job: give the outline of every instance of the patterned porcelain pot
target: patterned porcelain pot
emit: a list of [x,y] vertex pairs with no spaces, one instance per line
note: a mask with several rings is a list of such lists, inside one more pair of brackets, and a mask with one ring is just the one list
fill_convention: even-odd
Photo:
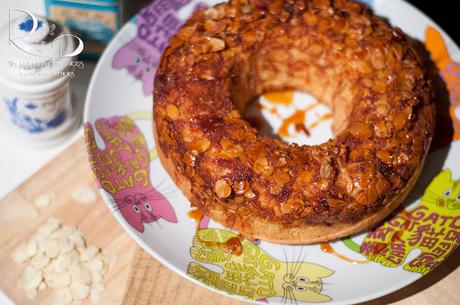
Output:
[[10,21],[8,25],[3,26],[0,35],[1,46],[0,51],[0,104],[2,123],[7,127],[9,136],[27,146],[50,146],[64,139],[67,132],[76,125],[77,121],[69,90],[70,80],[73,75],[71,67],[75,46],[74,39],[66,28],[59,27],[42,17],[36,16],[27,12],[22,12],[23,17],[18,17]]

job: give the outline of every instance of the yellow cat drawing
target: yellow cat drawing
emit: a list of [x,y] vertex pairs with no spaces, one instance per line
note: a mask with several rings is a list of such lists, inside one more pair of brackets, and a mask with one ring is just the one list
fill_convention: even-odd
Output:
[[450,170],[446,169],[436,176],[426,189],[420,203],[413,209],[409,211],[403,211],[380,226],[369,232],[360,246],[348,239],[343,242],[352,249],[364,255],[370,260],[387,267],[399,267],[405,262],[408,255],[416,248],[422,252],[415,258],[404,265],[404,270],[425,274],[433,269],[446,259],[446,257],[456,249],[460,243],[460,180],[453,180]]
[[241,243],[243,250],[240,256],[224,251],[222,248],[209,246],[205,241],[224,242],[239,235],[228,231],[217,229],[200,229],[194,239],[190,252],[193,259],[201,263],[211,264],[219,268],[219,271],[214,271],[196,262],[189,262],[187,274],[207,285],[234,295],[242,296],[251,300],[259,300],[277,296],[287,300],[313,302],[326,302],[332,299],[323,293],[323,278],[331,276],[335,271],[320,265],[301,261],[288,262],[280,261],[270,255],[249,240],[243,238]]

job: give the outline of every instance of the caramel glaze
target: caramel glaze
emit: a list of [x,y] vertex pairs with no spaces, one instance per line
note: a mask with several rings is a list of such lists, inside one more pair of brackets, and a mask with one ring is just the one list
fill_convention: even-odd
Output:
[[371,261],[365,260],[357,260],[350,258],[335,251],[329,243],[322,243],[320,247],[322,251],[327,253],[332,254],[345,261],[349,262],[353,264],[366,264],[370,262]]
[[[349,0],[313,0],[242,1],[238,0],[195,12],[173,38],[163,55],[155,77],[154,96],[154,131],[159,148],[171,166],[166,167],[193,205],[212,217],[216,221],[232,229],[238,222],[238,230],[251,237],[251,225],[255,220],[280,225],[284,228],[301,228],[306,226],[354,223],[382,209],[400,195],[408,182],[422,165],[431,142],[435,114],[431,83],[426,77],[420,60],[406,35],[369,11],[365,6]],[[261,135],[242,118],[242,112],[247,104],[264,92],[298,89],[310,93],[333,109],[335,138],[318,146],[289,145],[279,140]]]
[[201,220],[202,220],[205,215],[200,209],[195,209],[188,212],[187,215],[195,221],[196,225],[196,229],[195,238],[199,239],[201,243],[209,247],[219,248],[226,252],[233,254],[231,255],[240,256],[243,252],[243,247],[242,243],[244,239],[244,237],[240,235],[233,237],[221,242],[215,241],[204,240],[200,238],[198,233]]

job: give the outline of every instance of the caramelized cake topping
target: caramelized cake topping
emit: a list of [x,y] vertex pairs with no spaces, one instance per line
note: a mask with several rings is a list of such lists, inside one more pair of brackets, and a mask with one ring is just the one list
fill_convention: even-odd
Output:
[[[163,55],[155,78],[154,101],[154,129],[163,164],[193,205],[224,225],[238,230],[246,235],[283,242],[311,242],[340,236],[339,226],[343,228],[359,222],[383,209],[386,215],[402,201],[418,175],[431,142],[434,124],[434,109],[431,83],[426,77],[420,60],[406,35],[369,11],[364,5],[348,0],[303,0],[249,1],[237,0],[196,12],[175,35]],[[242,112],[250,102],[264,92],[294,89],[309,92],[333,110],[335,139],[316,146],[288,145],[280,140],[261,135],[243,118]],[[307,233],[310,227],[335,227],[337,232],[322,238]],[[285,229],[287,233],[276,232]]]

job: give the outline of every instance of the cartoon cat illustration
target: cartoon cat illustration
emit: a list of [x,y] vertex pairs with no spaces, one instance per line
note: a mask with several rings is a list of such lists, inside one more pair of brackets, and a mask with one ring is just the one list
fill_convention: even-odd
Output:
[[132,119],[126,116],[116,116],[109,118],[99,119],[94,123],[105,144],[104,149],[97,148],[93,127],[90,122],[85,124],[85,134],[90,164],[100,186],[114,198],[114,209],[119,210],[128,223],[139,232],[144,232],[144,224],[155,222],[161,218],[169,222],[176,223],[177,218],[172,207],[165,197],[153,187],[150,181],[150,168],[149,151],[143,135]]
[[[242,296],[252,300],[265,300],[271,297],[281,297],[285,300],[313,302],[326,302],[332,299],[323,293],[323,278],[331,276],[334,271],[321,265],[300,261],[301,254],[297,261],[291,262],[278,260],[271,256],[252,242],[226,230],[216,229],[199,229],[195,237],[190,252],[192,258],[199,262],[210,264],[220,267],[221,271],[213,271],[196,262],[189,262],[187,274],[207,285],[225,291],[230,294]],[[208,245],[214,243],[221,243],[235,238],[241,241],[241,255],[235,255],[219,247]]]
[[[159,63],[160,56],[167,45],[171,36],[179,29],[183,22],[177,15],[178,10],[185,5],[191,0],[157,0],[139,12],[136,18],[137,27],[138,27],[136,36],[117,51],[112,62],[112,67],[116,69],[127,69],[130,74],[143,83],[143,92],[145,96],[151,95],[153,91],[153,81],[156,69]],[[195,10],[206,6],[202,3],[198,3],[195,8]]]
[[369,232],[360,246],[349,239],[343,241],[351,249],[364,255],[370,260],[387,267],[397,267],[402,265],[411,251],[417,248],[422,251],[416,258],[404,265],[404,270],[425,274],[429,272],[445,260],[447,256],[455,250],[460,243],[460,180],[453,181],[450,170],[446,169],[436,176],[428,186],[419,205],[409,211],[403,211],[377,228]]
[[446,43],[439,31],[432,27],[427,27],[426,32],[426,41],[425,43],[426,47],[431,54],[432,59],[435,63],[446,85],[449,92],[450,102],[450,116],[452,120],[454,131],[453,140],[455,141],[460,139],[460,62],[456,62],[450,57]]

